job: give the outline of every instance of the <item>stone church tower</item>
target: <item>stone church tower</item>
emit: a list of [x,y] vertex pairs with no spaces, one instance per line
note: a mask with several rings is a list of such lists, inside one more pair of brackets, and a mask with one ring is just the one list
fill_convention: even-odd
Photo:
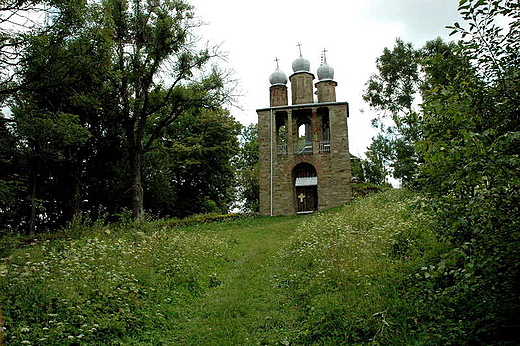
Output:
[[292,64],[293,73],[290,77],[292,105],[288,104],[287,76],[278,68],[270,75],[270,108],[257,109],[258,117],[260,168],[260,213],[267,215],[305,214],[344,204],[351,200],[351,172],[347,126],[347,119],[349,110],[347,102],[336,102],[334,70],[327,62],[324,54],[322,63],[317,72],[318,81],[313,85],[315,77],[310,71],[310,62],[302,57],[300,51],[300,55]]

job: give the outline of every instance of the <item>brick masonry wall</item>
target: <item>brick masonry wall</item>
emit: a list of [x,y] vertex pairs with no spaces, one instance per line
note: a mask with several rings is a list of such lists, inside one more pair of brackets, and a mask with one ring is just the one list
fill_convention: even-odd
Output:
[[300,104],[304,104],[313,103],[314,97],[313,83],[314,75],[310,73],[304,72],[300,72],[292,75],[289,78],[291,85],[292,105]]
[[[292,172],[297,163],[304,162],[312,164],[316,168],[318,179],[318,209],[321,210],[344,204],[351,200],[351,173],[347,126],[347,104],[340,103],[333,105],[328,105],[330,121],[331,148],[330,153],[319,153],[316,148],[319,148],[318,136],[314,136],[314,153],[310,154],[296,155],[292,154],[290,148],[288,155],[277,155],[274,122],[272,127],[273,153],[273,215],[296,214],[296,197]],[[271,110],[258,110],[260,165],[259,169],[260,177],[260,214],[270,215],[271,181],[270,177],[271,171],[271,125],[270,120]],[[318,131],[322,121],[313,120],[313,132]],[[316,108],[321,107],[318,103],[314,105],[301,108],[314,108],[314,119],[317,115]]]
[[336,96],[335,89],[337,85],[337,83],[333,81],[328,80],[326,81],[321,81],[315,84],[317,92],[318,100],[319,103],[326,102],[336,102]]
[[270,105],[271,107],[288,105],[288,94],[287,87],[283,85],[275,85],[270,87]]

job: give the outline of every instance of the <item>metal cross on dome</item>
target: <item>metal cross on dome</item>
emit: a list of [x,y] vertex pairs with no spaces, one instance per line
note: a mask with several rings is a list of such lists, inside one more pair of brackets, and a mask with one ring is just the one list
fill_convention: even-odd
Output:
[[326,52],[328,52],[328,51],[325,47],[322,52],[322,64],[325,63],[326,63]]
[[300,58],[302,55],[301,49],[302,43],[298,42],[297,47],[299,48]]
[[279,60],[276,56],[275,59],[274,61],[275,61],[277,65],[277,69],[279,69],[279,62],[278,64]]

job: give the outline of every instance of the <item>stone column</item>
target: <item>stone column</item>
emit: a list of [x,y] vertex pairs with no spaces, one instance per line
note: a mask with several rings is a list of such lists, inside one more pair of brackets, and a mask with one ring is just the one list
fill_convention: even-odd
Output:
[[270,106],[273,107],[280,106],[284,106],[288,104],[288,94],[287,87],[284,85],[274,85],[270,87]]
[[313,85],[314,75],[308,72],[299,72],[290,76],[292,99],[292,105],[303,104],[308,104],[313,103],[314,99],[313,89]]
[[294,155],[294,132],[293,128],[292,111],[290,108],[287,112],[288,117],[287,120],[286,128],[287,134],[287,154],[290,155]]
[[317,131],[318,139],[317,137],[318,142],[324,141],[323,140],[323,113],[321,109],[318,113],[317,111]]
[[336,94],[335,89],[337,85],[338,84],[334,81],[330,80],[327,80],[323,81],[319,81],[319,82],[315,84],[317,90],[318,100],[319,103],[328,102],[336,102]]
[[258,111],[258,126],[259,148],[259,179],[260,201],[260,212],[264,215],[270,215],[270,162],[271,158],[270,149],[270,110]]
[[317,110],[316,108],[312,108],[312,116],[311,120],[312,126],[312,134],[313,150],[313,154],[318,154],[319,152],[319,144],[318,133],[320,129],[319,123],[318,121]]

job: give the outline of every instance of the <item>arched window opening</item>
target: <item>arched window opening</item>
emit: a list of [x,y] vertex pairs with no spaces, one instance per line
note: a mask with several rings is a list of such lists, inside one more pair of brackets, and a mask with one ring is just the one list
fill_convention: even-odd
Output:
[[283,155],[287,154],[287,134],[286,127],[287,126],[283,125],[277,128],[277,139],[278,153]]
[[326,153],[330,152],[330,121],[328,111],[326,113],[322,115],[322,139],[320,142],[320,152],[326,152]]
[[277,153],[280,155],[286,155],[287,153],[287,134],[286,125],[287,117],[286,113],[279,113],[276,117],[276,137]]
[[295,144],[295,154],[312,154],[313,150],[312,139],[312,128],[310,119],[305,118],[298,121],[298,139]]

